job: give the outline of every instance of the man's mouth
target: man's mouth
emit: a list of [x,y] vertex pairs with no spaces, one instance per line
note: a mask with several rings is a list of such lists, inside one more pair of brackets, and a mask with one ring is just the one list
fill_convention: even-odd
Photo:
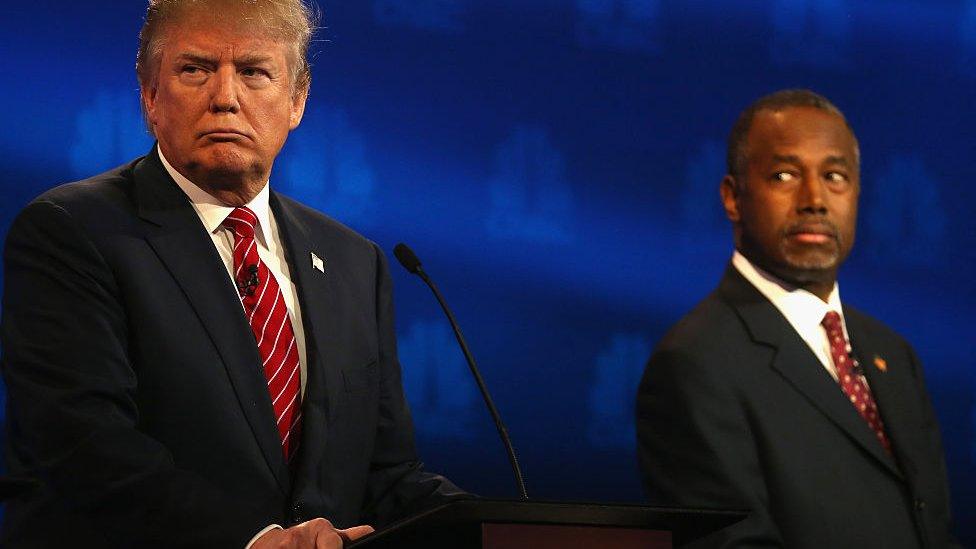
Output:
[[837,239],[837,230],[833,225],[825,223],[818,223],[814,224],[803,224],[792,227],[787,231],[787,237],[796,242],[804,244],[823,244]]
[[246,135],[236,130],[224,128],[219,128],[205,132],[200,136],[216,142],[223,142],[238,141],[247,138]]

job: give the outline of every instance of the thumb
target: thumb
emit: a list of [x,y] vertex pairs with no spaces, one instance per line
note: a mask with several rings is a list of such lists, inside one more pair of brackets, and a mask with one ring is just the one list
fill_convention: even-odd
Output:
[[337,529],[336,531],[342,540],[348,542],[357,540],[375,531],[374,527],[367,525],[360,525],[344,529]]

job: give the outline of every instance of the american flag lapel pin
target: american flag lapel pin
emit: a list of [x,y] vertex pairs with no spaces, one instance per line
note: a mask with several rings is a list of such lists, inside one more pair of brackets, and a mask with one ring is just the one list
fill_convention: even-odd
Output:
[[875,354],[873,361],[874,364],[879,371],[883,372],[887,372],[887,364],[885,360],[881,357]]
[[312,267],[317,270],[324,274],[324,261],[313,252],[310,253]]

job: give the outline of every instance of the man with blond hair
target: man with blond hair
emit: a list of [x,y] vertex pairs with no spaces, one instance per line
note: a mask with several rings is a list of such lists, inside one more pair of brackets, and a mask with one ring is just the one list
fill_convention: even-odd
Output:
[[385,257],[376,245],[337,222],[269,189],[272,166],[289,133],[300,124],[311,82],[307,54],[314,27],[313,11],[301,0],[150,0],[136,61],[145,118],[157,142],[147,156],[93,178],[51,189],[28,205],[10,228],[5,250],[2,368],[8,391],[8,458],[10,474],[33,481],[32,488],[8,503],[0,544],[15,547],[339,547],[404,514],[461,494],[447,479],[423,471],[414,447],[412,425],[402,389],[394,335],[391,288]]

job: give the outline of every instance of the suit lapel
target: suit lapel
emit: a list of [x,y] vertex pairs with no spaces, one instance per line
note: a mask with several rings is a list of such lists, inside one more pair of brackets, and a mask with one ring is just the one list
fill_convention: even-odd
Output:
[[146,237],[149,244],[180,286],[210,337],[222,359],[247,420],[271,470],[285,494],[289,491],[288,471],[280,447],[280,439],[274,421],[274,414],[261,366],[262,362],[238,296],[212,241],[186,197],[165,171],[155,149],[134,170],[136,200],[140,217],[149,223]]
[[809,347],[777,309],[730,264],[719,290],[738,312],[754,340],[758,343],[777,349],[770,366],[780,374],[817,409],[861,447],[895,475],[901,476],[899,469],[843,393],[838,384],[827,372]]
[[[299,461],[298,483],[307,465],[311,466],[324,451],[331,409],[336,401],[342,383],[335,354],[343,345],[334,339],[339,332],[336,328],[336,274],[328,261],[336,255],[322,239],[315,240],[298,207],[272,191],[270,204],[285,249],[291,275],[296,286],[305,333],[307,371],[306,390],[303,402],[303,434]],[[320,271],[313,263],[312,253],[323,262]]]

